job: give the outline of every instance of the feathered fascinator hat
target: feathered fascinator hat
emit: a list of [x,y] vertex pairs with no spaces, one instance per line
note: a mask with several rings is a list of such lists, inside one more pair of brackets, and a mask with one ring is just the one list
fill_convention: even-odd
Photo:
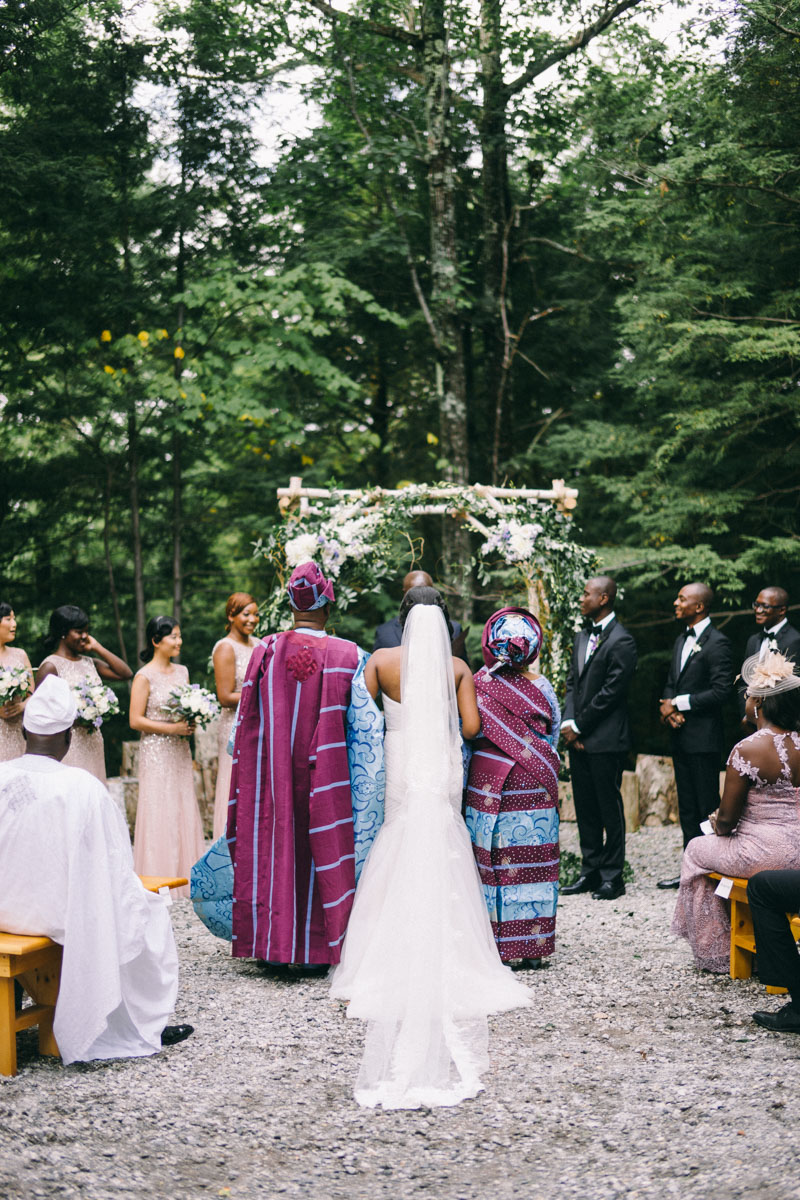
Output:
[[795,674],[794,663],[779,652],[770,651],[761,659],[758,653],[746,659],[742,667],[741,675],[750,696],[762,698],[800,687],[800,675]]

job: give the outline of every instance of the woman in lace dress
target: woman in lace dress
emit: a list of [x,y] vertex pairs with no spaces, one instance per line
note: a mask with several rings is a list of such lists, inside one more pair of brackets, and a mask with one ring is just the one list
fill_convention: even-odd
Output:
[[[22,715],[26,701],[24,697],[0,706],[0,762],[5,762],[25,754],[25,745],[22,733]],[[30,662],[25,651],[10,644],[16,638],[16,616],[10,604],[0,602],[0,667],[9,668],[23,666],[28,673],[29,693],[33,688],[33,676]]]
[[[131,678],[132,672],[124,661],[102,646],[89,632],[89,617],[78,606],[64,605],[51,612],[48,634],[45,639],[45,648],[49,651],[37,670],[36,687],[50,674],[56,674],[72,685],[87,681],[94,684],[103,680],[109,682],[123,682]],[[73,730],[70,748],[64,761],[66,765],[84,768],[105,784],[106,776],[103,738],[101,730],[76,724]]]
[[[146,663],[135,675],[132,688],[129,719],[131,728],[141,733],[138,758],[138,797],[134,841],[134,866],[138,874],[189,878],[192,865],[201,857],[205,849],[201,819],[194,787],[194,775],[189,739],[195,727],[184,720],[176,721],[166,712],[172,688],[189,682],[187,667],[171,662],[180,652],[182,641],[180,627],[172,617],[158,616],[147,622],[147,647],[139,656]],[[174,895],[189,896],[189,886],[175,890]]]
[[463,775],[459,716],[466,736],[475,736],[480,723],[473,680],[467,664],[452,655],[449,621],[440,593],[427,586],[407,591],[401,607],[402,647],[376,650],[367,663],[364,680],[373,696],[382,693],[386,723],[385,746],[386,783],[385,818],[361,873],[339,963],[332,977],[331,996],[349,1001],[347,1016],[369,1022],[355,1096],[359,1104],[393,1109],[453,1105],[478,1094],[488,1062],[488,1015],[530,1005],[531,995],[499,959],[461,807]]
[[218,759],[213,826],[213,839],[219,838],[226,831],[231,772],[231,759],[227,747],[234,718],[251,655],[259,641],[252,636],[258,620],[258,607],[253,597],[248,593],[236,592],[229,597],[226,606],[227,635],[216,643],[212,652],[217,697],[222,707],[222,712],[218,722]]
[[728,761],[723,796],[718,812],[711,819],[716,833],[691,840],[684,853],[678,899],[671,932],[689,940],[697,967],[720,973],[728,973],[730,924],[727,902],[715,894],[716,882],[706,877],[711,870],[729,877],[749,878],[763,869],[800,869],[800,676],[794,673],[794,664],[779,653],[771,653],[761,660],[757,654],[746,660],[741,673],[746,686],[746,715],[757,731],[734,747]]

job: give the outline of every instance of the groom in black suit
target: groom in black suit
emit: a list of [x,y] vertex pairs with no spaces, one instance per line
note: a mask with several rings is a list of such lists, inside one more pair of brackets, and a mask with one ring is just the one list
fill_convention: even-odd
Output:
[[[733,690],[734,680],[732,649],[728,638],[712,626],[709,614],[714,594],[706,584],[693,583],[683,586],[673,605],[675,616],[685,626],[674,645],[671,664],[660,707],[660,718],[671,730],[672,753],[684,847],[692,838],[702,835],[701,824],[719,805],[719,773],[724,743],[722,711]],[[679,887],[680,876],[658,882],[660,888]]]
[[588,619],[588,628],[576,637],[567,683],[562,734],[569,749],[570,767],[582,858],[581,876],[574,884],[561,888],[562,896],[591,891],[595,899],[613,900],[626,893],[622,877],[625,854],[625,821],[620,786],[625,754],[630,745],[626,695],[638,660],[634,639],[615,617],[616,581],[603,575],[587,580],[581,602],[581,614]]
[[[395,617],[377,627],[374,636],[373,652],[379,649],[396,647],[401,645],[402,639],[402,629],[399,617]],[[412,588],[421,586],[433,587],[433,580],[427,572],[420,570],[415,570],[408,573],[402,581],[403,596]],[[463,635],[461,625],[455,621],[451,621],[452,632],[451,637],[454,655],[469,663],[464,647],[465,636]]]

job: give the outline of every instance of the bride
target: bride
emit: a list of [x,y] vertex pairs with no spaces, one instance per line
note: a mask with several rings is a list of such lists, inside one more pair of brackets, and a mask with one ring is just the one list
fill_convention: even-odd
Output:
[[347,1016],[368,1021],[366,1042],[354,1096],[361,1105],[408,1108],[454,1105],[482,1090],[480,1075],[488,1066],[488,1015],[531,1004],[531,995],[499,960],[467,831],[461,816],[462,766],[459,714],[465,736],[474,737],[480,725],[474,685],[468,666],[451,654],[448,614],[439,591],[421,586],[407,592],[400,610],[402,647],[375,651],[366,666],[366,683],[374,697],[382,692],[385,718],[386,818],[369,854],[360,879],[339,964],[332,976],[331,996],[349,1001]]

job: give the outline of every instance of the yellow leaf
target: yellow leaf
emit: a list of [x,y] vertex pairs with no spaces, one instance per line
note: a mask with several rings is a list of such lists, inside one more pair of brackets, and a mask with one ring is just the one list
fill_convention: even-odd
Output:
[[112,335],[110,330],[102,330],[100,337],[101,342],[110,342],[112,339]]
[[429,431],[426,435],[427,444],[432,445],[438,445],[440,439],[436,435]]
[[169,337],[168,331],[162,328],[157,331],[158,336],[160,340],[162,340]]
[[301,457],[301,466],[308,466],[313,465],[314,459],[307,455],[303,454]]
[[116,373],[114,368],[107,364],[104,367],[105,374],[106,373],[113,376]]
[[185,352],[181,346],[176,346],[174,353],[174,358],[181,360],[185,357]]
[[187,399],[187,395],[184,391],[180,391],[180,397],[185,400]]
[[149,341],[149,334],[146,330],[142,330],[137,334],[137,338],[143,346],[147,346]]

